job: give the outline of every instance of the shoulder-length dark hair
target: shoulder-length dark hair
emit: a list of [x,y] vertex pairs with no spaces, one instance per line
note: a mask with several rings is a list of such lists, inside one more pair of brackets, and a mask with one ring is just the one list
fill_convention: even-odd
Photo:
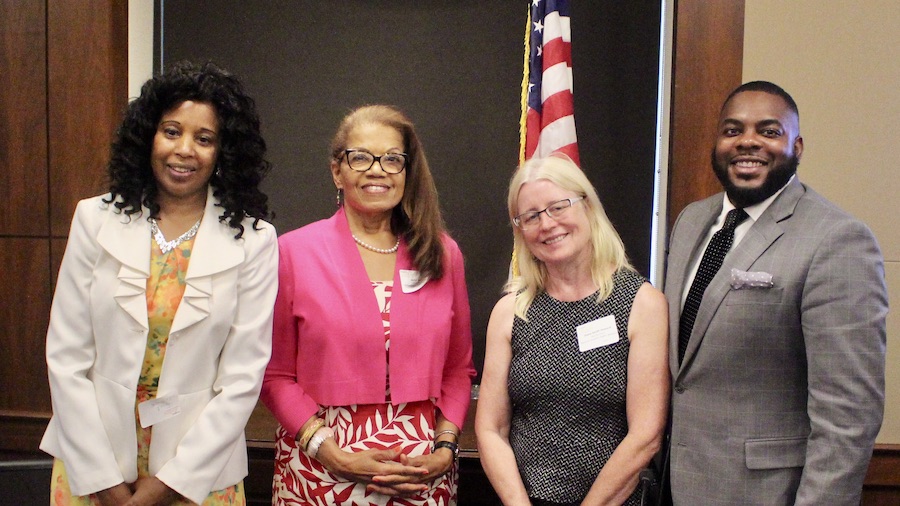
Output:
[[353,110],[342,120],[331,144],[331,158],[339,164],[347,145],[347,138],[356,126],[367,124],[381,124],[395,129],[403,136],[405,153],[410,157],[406,177],[405,190],[400,203],[392,210],[391,225],[392,231],[405,239],[415,266],[422,274],[438,280],[443,274],[443,246],[441,240],[445,229],[439,206],[437,193],[424,150],[416,133],[412,121],[396,107],[385,105],[368,105]]
[[162,115],[188,100],[210,104],[215,109],[219,125],[216,167],[209,183],[223,212],[219,219],[238,231],[234,238],[240,238],[245,230],[241,223],[245,217],[252,217],[254,229],[260,219],[269,219],[268,197],[260,191],[259,185],[272,166],[265,158],[266,144],[260,133],[260,122],[253,99],[246,94],[242,84],[235,76],[211,63],[197,64],[184,61],[175,64],[166,72],[151,79],[143,85],[140,96],[129,104],[111,147],[111,157],[107,168],[109,183],[110,203],[128,216],[142,213],[142,205],[150,211],[148,218],[158,218],[160,207],[157,201],[158,187],[151,168],[151,155],[154,138]]

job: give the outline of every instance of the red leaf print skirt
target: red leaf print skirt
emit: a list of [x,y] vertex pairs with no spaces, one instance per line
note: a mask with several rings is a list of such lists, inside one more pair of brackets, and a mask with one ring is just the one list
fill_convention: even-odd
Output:
[[[318,461],[307,456],[298,446],[293,435],[287,433],[279,426],[277,430],[275,468],[273,484],[273,505],[302,505],[329,506],[333,505],[374,506],[394,506],[455,505],[458,479],[458,466],[456,461],[448,473],[432,482],[428,491],[414,497],[400,498],[368,492],[364,483],[353,482],[332,474]],[[433,402],[429,400],[397,405],[385,404],[327,407],[319,414],[334,431],[336,443],[346,451],[400,448],[406,455],[417,456],[430,453],[433,440],[435,409]]]

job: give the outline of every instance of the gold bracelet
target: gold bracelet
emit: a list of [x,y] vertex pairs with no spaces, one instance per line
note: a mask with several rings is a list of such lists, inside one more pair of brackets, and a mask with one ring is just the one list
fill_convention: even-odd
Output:
[[308,445],[309,441],[318,429],[322,428],[325,424],[324,420],[318,417],[303,433],[299,439],[298,442],[301,448],[305,451]]

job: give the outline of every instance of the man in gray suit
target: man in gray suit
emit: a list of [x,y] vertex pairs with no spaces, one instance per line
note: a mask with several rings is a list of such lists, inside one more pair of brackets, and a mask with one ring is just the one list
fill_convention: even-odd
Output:
[[[713,169],[726,191],[685,207],[671,232],[665,289],[670,311],[670,366],[673,377],[671,445],[671,486],[675,505],[748,504],[859,505],[864,477],[883,415],[887,296],[882,255],[870,229],[799,181],[796,171],[803,149],[796,103],[783,89],[771,83],[758,81],[739,86],[727,99],[720,113],[716,143],[712,155]],[[743,217],[722,242],[713,237],[733,208]],[[708,265],[705,250],[712,241],[725,257],[718,271]]]

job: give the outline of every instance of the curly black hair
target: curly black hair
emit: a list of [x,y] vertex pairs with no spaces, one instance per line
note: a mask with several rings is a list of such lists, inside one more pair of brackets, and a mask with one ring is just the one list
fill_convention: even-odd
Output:
[[214,195],[224,210],[218,220],[239,231],[234,238],[239,239],[245,231],[241,221],[246,217],[255,218],[253,225],[255,229],[260,219],[271,219],[267,196],[259,190],[259,185],[271,168],[271,163],[265,159],[266,145],[260,133],[260,121],[253,99],[246,94],[242,84],[234,75],[210,62],[199,64],[183,61],[174,64],[166,72],[147,81],[142,87],[140,96],[127,106],[122,123],[116,133],[107,170],[109,181],[109,203],[127,215],[142,214],[142,205],[151,211],[149,218],[158,218],[160,209],[157,199],[158,190],[151,166],[151,153],[159,122],[164,114],[187,100],[208,103],[215,109],[219,125],[219,143],[217,148],[216,169],[210,180]]

